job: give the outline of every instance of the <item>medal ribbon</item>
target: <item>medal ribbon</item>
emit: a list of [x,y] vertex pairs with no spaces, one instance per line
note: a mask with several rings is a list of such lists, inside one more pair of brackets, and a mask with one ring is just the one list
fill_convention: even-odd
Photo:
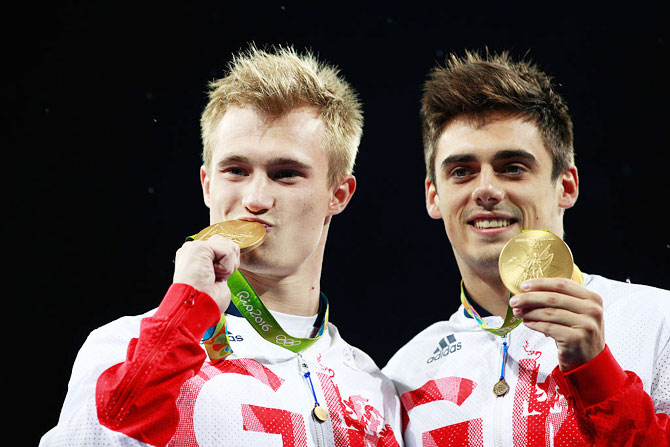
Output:
[[[294,337],[285,332],[266,307],[241,272],[237,270],[228,278],[227,283],[231,293],[231,301],[239,311],[257,332],[267,341],[296,353],[303,351],[315,343],[325,331],[328,322],[329,306],[327,298],[322,294],[325,310],[322,317],[317,319],[319,326],[315,326],[315,333],[313,338],[304,338]],[[231,348],[225,318],[224,312],[218,324],[207,333],[214,333],[203,342],[211,362],[215,363],[222,360],[233,352]]]
[[[478,313],[466,298],[463,285],[463,281],[461,281],[460,287],[461,301],[466,311],[472,318],[476,320],[480,327],[486,331],[502,337],[517,327],[523,320],[515,317],[514,317],[512,308],[508,304],[505,318],[503,324],[498,328],[493,328],[487,325],[482,319]],[[583,284],[583,274],[575,264],[573,264],[573,269],[572,280],[580,284]],[[511,299],[513,295],[511,292],[509,298]]]

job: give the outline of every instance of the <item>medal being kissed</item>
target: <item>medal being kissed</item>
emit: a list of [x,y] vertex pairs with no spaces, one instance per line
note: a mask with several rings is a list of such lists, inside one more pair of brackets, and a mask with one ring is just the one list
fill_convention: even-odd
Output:
[[205,228],[195,235],[189,237],[188,240],[206,240],[215,235],[219,235],[236,243],[240,248],[240,253],[245,253],[254,249],[261,245],[265,239],[266,235],[266,231],[265,226],[258,222],[239,220],[230,220],[211,225]]

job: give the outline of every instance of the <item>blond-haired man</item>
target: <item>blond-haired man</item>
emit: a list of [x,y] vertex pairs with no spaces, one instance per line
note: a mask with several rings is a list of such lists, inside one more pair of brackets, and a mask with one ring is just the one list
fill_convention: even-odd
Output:
[[[407,445],[460,446],[561,446],[668,445],[670,398],[670,293],[656,288],[617,282],[595,275],[583,274],[567,259],[564,278],[544,278],[539,272],[559,248],[545,252],[553,236],[543,231],[521,233],[525,230],[547,230],[562,239],[564,211],[573,206],[579,193],[577,170],[574,165],[572,123],[566,106],[547,75],[529,61],[514,61],[506,52],[501,55],[468,53],[464,57],[452,56],[444,67],[433,69],[425,85],[421,111],[427,172],[425,183],[426,206],[430,217],[442,220],[463,280],[446,291],[463,305],[446,321],[435,323],[416,336],[393,357],[383,371],[396,382],[404,412],[404,438]],[[501,262],[530,275],[510,301],[510,291],[517,286],[501,277],[499,259],[504,246],[517,235],[534,245],[513,245],[518,250]],[[572,247],[577,263],[583,247]]]
[[225,77],[212,83],[208,103],[202,115],[203,163],[200,174],[204,200],[210,211],[210,224],[234,220],[254,222],[265,227],[265,239],[259,247],[241,255],[239,246],[221,235],[187,242],[176,252],[174,281],[158,308],[141,316],[123,318],[92,332],[79,353],[58,425],[42,438],[42,446],[97,445],[215,445],[238,446],[261,445],[308,446],[399,445],[399,403],[393,386],[366,354],[343,341],[334,325],[328,322],[328,302],[319,285],[327,233],[332,217],[345,209],[357,187],[352,171],[362,131],[362,110],[354,92],[332,67],[322,64],[309,54],[298,54],[289,47],[263,51],[254,47],[234,58]]

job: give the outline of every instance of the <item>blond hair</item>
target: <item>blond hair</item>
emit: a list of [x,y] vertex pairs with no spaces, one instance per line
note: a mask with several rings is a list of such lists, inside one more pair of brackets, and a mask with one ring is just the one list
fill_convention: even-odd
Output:
[[344,176],[352,173],[362,133],[363,118],[362,107],[353,88],[341,77],[337,68],[321,62],[309,51],[299,55],[292,47],[273,47],[271,51],[264,51],[251,44],[250,48],[234,56],[224,77],[209,83],[209,101],[201,116],[201,131],[203,146],[202,156],[205,169],[209,169],[212,153],[213,138],[217,125],[230,106],[242,107],[249,106],[270,117],[278,117],[298,107],[309,106],[316,108],[325,126],[325,137],[324,146],[329,162],[328,182],[331,186]]
[[429,74],[421,101],[421,113],[423,132],[424,153],[428,179],[434,181],[435,157],[437,142],[445,127],[456,118],[463,118],[482,124],[500,115],[527,119],[538,127],[544,144],[552,157],[552,178],[556,179],[574,161],[573,128],[567,106],[561,97],[554,89],[551,78],[529,61],[513,61],[508,52],[482,55],[467,50],[462,58],[451,53],[444,67],[435,67]]

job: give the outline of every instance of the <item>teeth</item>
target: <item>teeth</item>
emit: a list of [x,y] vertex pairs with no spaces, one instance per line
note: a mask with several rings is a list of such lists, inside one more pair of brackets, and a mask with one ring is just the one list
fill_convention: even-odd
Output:
[[480,229],[487,228],[495,228],[504,227],[510,225],[510,219],[489,219],[487,220],[476,220],[474,223],[475,227]]

